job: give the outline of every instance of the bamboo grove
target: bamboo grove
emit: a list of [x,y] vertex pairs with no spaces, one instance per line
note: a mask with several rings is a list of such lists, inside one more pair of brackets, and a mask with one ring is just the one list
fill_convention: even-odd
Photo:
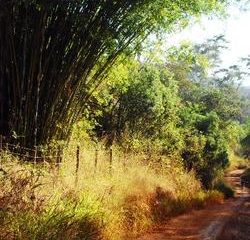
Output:
[[33,146],[48,143],[51,139],[64,140],[69,137],[73,123],[79,118],[90,95],[98,86],[104,78],[106,73],[118,55],[126,49],[133,49],[151,32],[170,29],[178,23],[186,21],[190,15],[198,15],[203,12],[212,10],[216,1],[183,1],[161,0],[154,1],[148,0],[51,0],[0,0],[0,133],[11,138],[15,136],[20,144],[26,146]]

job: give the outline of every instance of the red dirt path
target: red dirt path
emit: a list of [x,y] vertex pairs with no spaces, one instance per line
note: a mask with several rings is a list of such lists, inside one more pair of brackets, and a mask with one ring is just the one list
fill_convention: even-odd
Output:
[[[226,179],[235,187],[236,193],[236,197],[233,199],[227,200],[223,203],[208,207],[202,210],[196,210],[169,220],[165,224],[160,227],[158,227],[147,234],[137,239],[141,240],[210,240],[214,239],[223,240],[250,240],[250,234],[248,234],[248,228],[250,232],[250,200],[248,192],[246,189],[242,189],[240,185],[240,176],[243,170],[237,170],[230,172]],[[241,233],[245,231],[245,233]]]

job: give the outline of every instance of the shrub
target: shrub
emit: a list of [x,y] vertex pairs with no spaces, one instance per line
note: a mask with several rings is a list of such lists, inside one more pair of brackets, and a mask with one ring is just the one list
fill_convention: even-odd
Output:
[[220,181],[214,185],[214,189],[222,193],[223,193],[224,196],[227,200],[227,198],[231,198],[234,197],[235,192],[234,191],[231,186],[223,181]]
[[243,186],[250,187],[250,168],[249,168],[245,170],[241,177],[241,182],[245,185]]
[[165,190],[160,187],[156,187],[155,191],[152,195],[150,199],[150,205],[151,213],[152,217],[155,222],[163,221],[164,220],[171,215],[172,212],[174,207],[174,204],[176,200],[171,192]]
[[222,203],[224,199],[224,195],[221,193],[215,190],[210,190],[208,191],[200,191],[196,193],[193,197],[190,202],[190,208],[198,209],[202,209],[203,208],[207,205],[211,205],[215,204]]
[[84,195],[76,192],[58,191],[55,188],[53,192],[50,192],[50,186],[43,184],[40,178],[44,177],[35,169],[20,163],[14,161],[5,163],[2,169],[4,176],[0,177],[0,239],[17,240],[30,240],[34,239],[38,240],[79,239],[87,240],[98,239],[102,238],[102,230],[104,226],[104,216],[101,205],[97,199],[85,193]]
[[188,131],[187,130],[185,140],[186,146],[182,152],[182,156],[186,169],[189,170],[193,169],[196,173],[202,184],[205,189],[211,189],[213,181],[218,175],[221,171],[228,167],[229,159],[226,140],[225,139],[220,128],[219,127],[220,121],[216,113],[211,112],[205,116],[201,115],[197,115],[195,121],[195,126]]

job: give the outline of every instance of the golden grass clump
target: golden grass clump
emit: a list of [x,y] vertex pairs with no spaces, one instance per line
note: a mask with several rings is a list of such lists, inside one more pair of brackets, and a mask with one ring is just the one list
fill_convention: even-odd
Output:
[[39,164],[35,166],[20,163],[10,156],[2,153],[2,170],[0,174],[0,239],[102,239],[128,239],[140,234],[154,225],[191,208],[199,208],[204,206],[206,202],[221,201],[221,196],[216,192],[207,192],[202,191],[200,183],[193,172],[186,173],[179,162],[156,156],[152,156],[149,160],[145,154],[124,154],[117,148],[112,149],[112,167],[110,163],[110,150],[100,149],[96,151],[95,146],[89,145],[84,147],[80,145],[80,158],[79,169],[76,175],[75,152],[75,147],[69,147],[64,154],[64,159],[60,167],[50,167]]

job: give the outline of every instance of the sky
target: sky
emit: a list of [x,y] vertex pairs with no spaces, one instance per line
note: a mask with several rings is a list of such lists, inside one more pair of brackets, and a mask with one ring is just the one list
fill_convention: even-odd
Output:
[[[211,38],[216,35],[224,34],[228,42],[228,49],[222,52],[221,59],[222,57],[222,67],[226,67],[235,64],[242,57],[247,57],[250,53],[250,10],[242,11],[235,7],[230,7],[228,10],[228,17],[219,19],[218,17],[209,18],[204,16],[198,24],[198,22],[192,25],[178,33],[173,34],[169,35],[168,44],[173,45],[177,45],[185,40],[190,41],[196,43],[203,43],[206,39]],[[250,86],[250,77],[242,80],[242,85],[246,86]]]

